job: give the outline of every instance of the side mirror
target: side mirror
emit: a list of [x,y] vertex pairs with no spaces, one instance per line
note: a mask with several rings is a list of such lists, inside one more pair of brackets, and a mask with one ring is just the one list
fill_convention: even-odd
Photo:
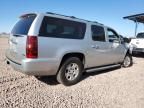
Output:
[[130,43],[131,40],[128,38],[123,38],[124,42],[126,43]]

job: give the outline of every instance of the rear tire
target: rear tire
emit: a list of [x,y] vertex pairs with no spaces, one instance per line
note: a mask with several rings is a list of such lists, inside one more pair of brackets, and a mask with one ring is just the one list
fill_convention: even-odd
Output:
[[62,84],[66,86],[74,85],[75,84],[79,82],[81,78],[83,70],[83,65],[79,58],[75,57],[70,57],[72,58],[69,58],[64,62],[60,68],[60,69],[57,75],[57,81]]
[[132,55],[128,54],[127,53],[122,64],[123,67],[125,68],[129,67],[133,65]]

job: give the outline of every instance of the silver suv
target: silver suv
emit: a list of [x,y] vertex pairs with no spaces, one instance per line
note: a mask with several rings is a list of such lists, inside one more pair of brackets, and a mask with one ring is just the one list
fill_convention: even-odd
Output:
[[104,25],[97,22],[93,22],[81,19],[71,16],[66,16],[58,14],[52,13],[32,13],[28,14],[20,15],[20,20],[16,23],[11,32],[9,40],[10,48],[6,51],[7,63],[11,65],[14,69],[22,72],[29,75],[41,76],[50,75],[56,75],[58,81],[66,86],[75,84],[79,81],[81,77],[83,72],[93,72],[97,70],[101,70],[119,66],[123,65],[124,67],[128,67],[132,65],[132,58],[128,48],[125,45],[123,41],[121,41],[120,37],[112,28],[104,26]]

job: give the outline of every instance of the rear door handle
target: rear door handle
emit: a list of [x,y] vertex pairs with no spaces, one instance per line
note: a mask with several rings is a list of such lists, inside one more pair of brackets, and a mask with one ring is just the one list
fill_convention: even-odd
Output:
[[90,47],[97,49],[101,48],[97,45],[93,45]]
[[95,45],[91,45],[92,48],[95,48]]

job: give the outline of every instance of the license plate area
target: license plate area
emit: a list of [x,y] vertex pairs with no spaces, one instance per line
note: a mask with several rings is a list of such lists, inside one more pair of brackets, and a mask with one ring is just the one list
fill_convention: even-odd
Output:
[[17,47],[18,39],[16,37],[12,36],[10,38],[10,47],[11,51],[17,52]]
[[16,46],[17,45],[14,44],[10,45],[11,52],[15,52],[16,54],[17,51]]
[[13,51],[11,51],[11,55],[13,59],[14,57],[16,60],[17,54],[17,53]]

